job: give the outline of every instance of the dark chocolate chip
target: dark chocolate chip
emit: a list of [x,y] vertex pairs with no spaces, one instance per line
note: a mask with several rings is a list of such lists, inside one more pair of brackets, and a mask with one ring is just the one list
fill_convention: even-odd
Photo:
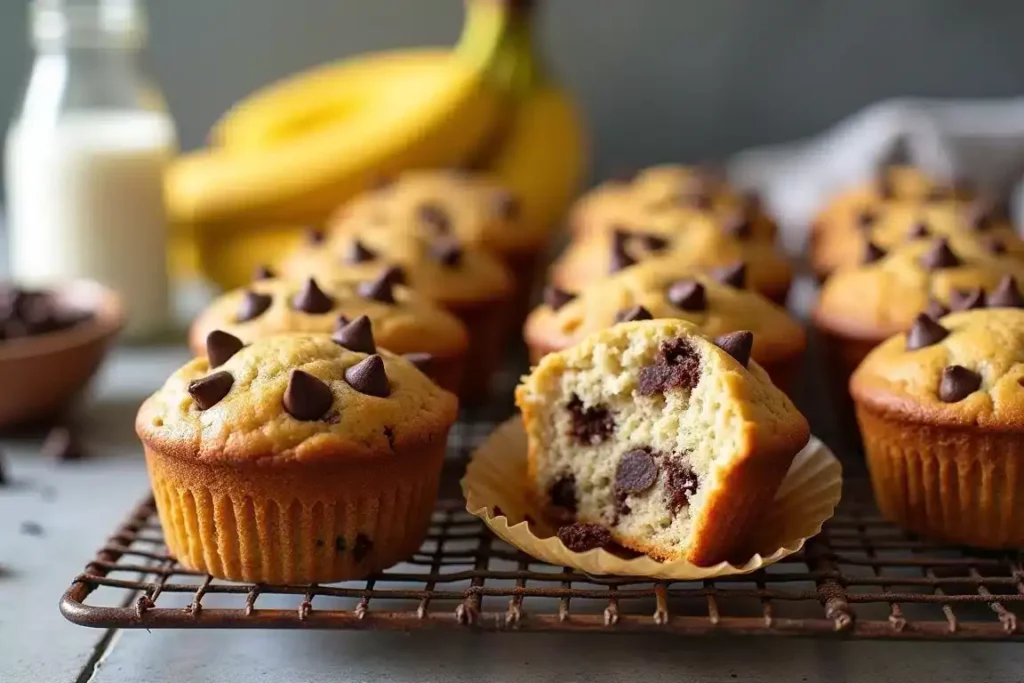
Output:
[[215,368],[221,366],[243,348],[244,344],[240,339],[226,332],[219,330],[214,330],[208,334],[206,341],[206,349],[210,368]]
[[417,369],[426,374],[430,372],[434,358],[431,354],[422,352],[415,352],[405,354],[402,356],[417,368]]
[[398,285],[407,285],[407,279],[406,274],[403,268],[399,266],[390,266],[378,277],[380,277],[388,282],[393,286]]
[[494,505],[492,509],[492,513],[494,517],[506,516],[506,515],[502,508],[498,505]]
[[344,537],[339,535],[335,539],[335,549],[336,553],[341,553],[347,550],[347,542]]
[[636,260],[626,251],[626,243],[630,237],[630,233],[620,230],[615,230],[612,234],[612,245],[609,269],[611,273],[615,273],[635,264]]
[[652,314],[645,308],[641,306],[635,306],[617,313],[616,318],[617,323],[637,321],[649,320],[653,319]]
[[233,378],[231,374],[225,371],[219,371],[205,377],[194,380],[189,383],[188,392],[194,400],[199,410],[206,410],[215,405],[228,394],[233,384]]
[[451,220],[449,214],[440,204],[433,202],[425,202],[418,207],[417,212],[419,220],[431,227],[436,232],[440,234],[445,234],[449,232],[451,228]]
[[333,403],[333,395],[329,386],[318,378],[301,370],[292,370],[283,399],[283,405],[286,412],[296,419],[303,421],[314,421],[319,420],[327,414]]
[[945,339],[949,334],[948,330],[928,315],[922,313],[917,316],[907,336],[906,350],[911,351],[933,345]]
[[644,248],[651,253],[659,253],[663,251],[668,247],[669,243],[668,239],[660,235],[652,233],[644,233],[637,236]]
[[343,257],[343,261],[348,264],[356,264],[363,263],[374,260],[377,256],[375,252],[366,247],[358,238],[353,238],[349,244]]
[[749,331],[739,331],[719,336],[714,340],[716,345],[727,353],[743,366],[747,368],[749,362],[753,341],[753,333]]
[[601,525],[577,522],[572,524],[560,527],[557,532],[558,537],[569,551],[580,553],[594,549],[605,547],[614,543],[609,531]]
[[870,209],[865,209],[860,212],[857,219],[858,225],[862,228],[869,228],[876,222],[878,217],[876,212]]
[[920,262],[922,266],[929,270],[955,267],[960,265],[961,261],[950,248],[946,238],[939,238],[934,241],[932,246],[926,253],[922,255]]
[[75,432],[67,426],[57,426],[50,430],[43,443],[41,449],[43,455],[48,458],[59,461],[75,461],[85,458],[86,450]]
[[677,308],[687,311],[705,311],[708,305],[705,286],[693,279],[686,279],[673,282],[667,290],[667,297],[670,303]]
[[939,302],[939,301],[932,299],[929,303],[924,312],[927,315],[934,320],[938,320],[949,313],[949,309]]
[[354,560],[358,563],[361,563],[369,554],[373,547],[372,541],[369,537],[362,533],[358,533],[352,550]]
[[987,299],[987,304],[989,308],[1024,308],[1024,298],[1021,294],[1014,276],[1006,275],[1001,280],[997,287],[990,293]]
[[392,279],[388,276],[391,270],[390,268],[375,279],[371,281],[360,283],[357,287],[358,294],[364,298],[390,304],[396,304],[394,296]]
[[990,236],[982,240],[983,245],[992,255],[1003,255],[1008,251],[1005,243],[1001,238]]
[[869,264],[879,260],[885,257],[886,252],[871,241],[868,240],[865,245],[864,251],[862,255],[862,263]]
[[576,489],[576,484],[574,475],[570,474],[561,477],[554,482],[549,488],[548,494],[552,505],[574,513],[575,513],[577,508]]
[[39,523],[32,521],[23,521],[20,526],[20,530],[22,534],[32,536],[41,536],[45,533],[43,527]]
[[502,219],[508,221],[517,219],[521,212],[521,203],[517,197],[507,190],[501,190],[495,195],[494,204],[497,215]]
[[258,281],[272,279],[277,276],[271,268],[266,265],[260,265],[254,270],[252,278],[254,281]]
[[600,405],[585,407],[577,395],[573,395],[565,406],[570,413],[571,425],[571,434],[579,445],[597,445],[607,440],[615,430],[615,424],[614,419],[606,406]]
[[436,261],[447,267],[452,268],[458,267],[461,264],[463,256],[463,249],[456,241],[446,239],[433,244],[430,248],[430,256]]
[[362,315],[334,331],[331,338],[337,344],[351,351],[370,354],[376,353],[376,348],[372,330],[372,324],[367,315]]
[[746,286],[747,272],[746,264],[741,261],[712,271],[712,276],[719,282],[737,288],[741,289]]
[[663,466],[667,474],[665,487],[668,506],[671,512],[675,514],[683,508],[688,506],[691,498],[696,493],[699,483],[699,479],[689,466],[679,457],[665,459]]
[[662,342],[655,364],[641,369],[638,378],[638,392],[642,395],[653,395],[677,388],[692,389],[698,384],[701,376],[701,361],[699,353],[686,338],[678,338]]
[[574,299],[575,295],[571,293],[554,286],[549,286],[545,288],[543,296],[544,303],[555,311],[559,310],[560,308]]
[[385,425],[382,431],[391,451],[395,452],[395,434],[394,427],[389,425]]
[[334,300],[329,296],[319,287],[314,278],[308,278],[300,290],[292,299],[292,307],[296,310],[311,314],[322,314],[331,310],[334,305]]
[[625,453],[617,466],[615,474],[615,487],[617,492],[621,494],[633,495],[641,493],[651,488],[657,480],[659,469],[654,457],[647,450],[635,449]]
[[323,230],[313,227],[307,227],[305,230],[305,239],[308,244],[316,246],[323,244],[326,236]]
[[961,311],[982,308],[986,307],[986,300],[985,293],[982,288],[978,287],[970,290],[955,290],[950,293],[949,302],[949,306],[952,311]]
[[335,325],[334,330],[336,331],[344,327],[349,324],[350,320],[345,314],[339,314],[335,321]]
[[245,322],[256,318],[263,314],[271,306],[272,298],[269,294],[262,294],[249,290],[244,293],[236,317],[236,322]]
[[752,224],[749,218],[743,215],[735,215],[726,219],[723,223],[722,228],[724,233],[737,239],[748,239],[752,233]]
[[908,233],[908,239],[922,239],[930,236],[930,232],[926,223],[922,221],[918,221],[912,226]]
[[390,394],[390,386],[381,355],[373,354],[345,370],[344,376],[347,383],[354,389],[362,394],[385,398]]
[[960,365],[952,365],[944,368],[941,377],[938,392],[940,400],[947,403],[955,403],[962,400],[980,388],[982,379],[980,375]]

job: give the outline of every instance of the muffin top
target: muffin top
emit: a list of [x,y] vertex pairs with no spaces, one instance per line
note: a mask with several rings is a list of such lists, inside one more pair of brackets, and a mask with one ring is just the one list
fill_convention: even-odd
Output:
[[451,236],[431,235],[398,225],[377,225],[362,224],[324,235],[312,231],[306,242],[279,264],[282,275],[295,279],[312,276],[322,278],[377,278],[390,267],[400,266],[406,284],[419,294],[445,307],[453,307],[505,299],[510,296],[514,286],[512,275],[497,257],[482,249],[459,241]]
[[524,332],[529,343],[550,349],[561,349],[572,345],[593,332],[609,327],[626,318],[638,319],[642,317],[683,319],[693,323],[704,335],[715,336],[739,330],[750,330],[754,335],[752,358],[762,363],[793,356],[805,347],[804,328],[783,310],[757,293],[720,282],[708,274],[655,262],[647,262],[626,269],[585,289],[578,296],[552,287],[545,292],[545,303],[535,309],[527,319]]
[[466,171],[451,169],[412,171],[406,172],[373,190],[358,196],[343,206],[329,222],[331,231],[344,232],[369,226],[380,227],[395,226],[430,237],[451,237],[463,243],[487,249],[503,255],[524,250],[532,250],[546,243],[548,234],[544,226],[528,226],[521,219],[521,208],[519,198],[487,176]]
[[668,231],[686,229],[695,215],[711,218],[718,229],[731,234],[741,234],[750,239],[772,242],[776,233],[776,226],[763,210],[757,195],[741,193],[727,183],[719,172],[712,168],[666,164],[648,168],[629,176],[606,181],[582,197],[573,208],[570,217],[571,230],[579,237],[621,229],[642,231],[650,229],[651,224],[659,224]]
[[433,383],[409,361],[382,349],[372,353],[349,350],[324,335],[295,335],[262,338],[247,346],[225,344],[214,359],[196,358],[174,373],[158,391],[145,401],[136,419],[136,431],[147,445],[171,457],[237,464],[256,461],[299,461],[318,462],[334,459],[372,459],[393,457],[395,453],[443,439],[457,414],[457,399]]
[[313,333],[328,334],[365,315],[372,324],[376,343],[396,353],[424,352],[441,357],[459,356],[468,346],[467,332],[457,318],[409,288],[392,282],[396,275],[378,274],[375,278],[359,279],[354,277],[322,279],[307,277],[304,281],[270,278],[254,281],[248,287],[232,291],[217,298],[197,317],[190,331],[190,346],[195,350],[204,348],[208,334],[214,330],[225,331],[247,343],[266,336],[285,333]]
[[1018,294],[1016,282],[1007,282],[1006,276],[1013,276],[1019,281],[1024,275],[1024,268],[1012,259],[990,254],[979,245],[969,240],[956,246],[942,237],[905,244],[889,252],[871,248],[864,252],[861,265],[840,268],[824,283],[813,316],[818,327],[845,337],[880,340],[908,329],[917,315],[925,311],[936,318],[950,311],[984,307],[988,301],[995,304],[1013,300]]
[[851,377],[850,390],[856,400],[868,409],[898,414],[914,422],[992,429],[1018,430],[1024,428],[1024,309],[990,308],[953,313],[936,321],[924,315],[915,321],[908,333],[895,335],[873,350]]

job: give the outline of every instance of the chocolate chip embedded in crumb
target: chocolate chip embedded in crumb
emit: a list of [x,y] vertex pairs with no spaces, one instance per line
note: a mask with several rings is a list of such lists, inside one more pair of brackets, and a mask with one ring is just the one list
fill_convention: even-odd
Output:
[[727,334],[720,336],[715,339],[715,344],[745,367],[747,367],[749,362],[753,341],[753,333],[749,331],[738,331],[736,332]]
[[326,236],[323,230],[313,227],[307,227],[305,230],[305,239],[308,244],[315,246],[323,244]]
[[979,389],[981,385],[981,375],[959,365],[952,365],[944,368],[942,372],[938,392],[940,400],[947,403],[957,403]]
[[440,234],[445,234],[449,232],[451,228],[451,220],[447,211],[439,204],[435,202],[425,202],[418,207],[417,212],[418,219]]
[[699,484],[699,480],[695,473],[679,458],[667,458],[663,464],[666,474],[665,490],[669,509],[674,514],[689,504],[692,497],[696,492]]
[[367,315],[361,315],[347,324],[336,329],[333,333],[331,339],[337,344],[351,351],[370,354],[376,353],[376,348],[372,330],[372,324]]
[[723,284],[736,288],[741,289],[746,286],[747,270],[745,262],[740,261],[731,265],[716,269],[711,273],[715,280]]
[[262,294],[249,290],[244,293],[236,316],[236,322],[246,322],[256,318],[263,314],[272,305],[272,297],[266,294]]
[[390,386],[381,355],[374,354],[364,359],[347,369],[344,374],[346,382],[354,389],[363,394],[383,398],[387,397],[390,393]]
[[673,282],[667,290],[667,298],[672,305],[682,310],[696,312],[706,310],[708,302],[704,285],[692,279],[686,279]]
[[293,297],[291,302],[294,309],[303,312],[311,314],[322,314],[331,310],[334,305],[334,300],[323,291],[316,282],[314,278],[309,277],[297,294]]
[[569,474],[559,478],[549,487],[548,494],[552,505],[574,513],[575,513],[577,508],[576,489],[576,484],[574,475]]
[[602,405],[585,407],[577,395],[573,395],[565,406],[570,414],[571,425],[570,431],[576,442],[581,445],[597,445],[607,440],[613,433],[615,429],[614,419],[607,407]]
[[926,223],[922,221],[918,221],[912,226],[908,232],[908,239],[922,239],[930,236],[930,232]]
[[360,283],[357,287],[357,293],[364,298],[390,304],[396,304],[393,291],[393,284],[390,278],[387,277],[388,271],[386,271],[372,281]]
[[41,449],[43,456],[59,461],[75,461],[85,458],[86,451],[81,441],[73,430],[66,426],[57,426],[50,430],[43,443]]
[[876,212],[870,209],[863,209],[857,217],[858,226],[862,228],[868,228],[874,225],[877,220],[878,216]]
[[862,255],[862,263],[869,264],[879,260],[885,257],[886,252],[871,241],[869,239],[865,245],[864,251]]
[[701,376],[701,357],[695,347],[685,338],[669,339],[662,343],[655,364],[641,369],[638,376],[638,392],[642,395],[652,395],[662,393],[675,388],[692,389],[698,384]]
[[557,532],[558,537],[569,551],[580,553],[614,544],[609,531],[601,525],[576,522],[572,524],[560,527]]
[[625,453],[620,460],[615,473],[615,487],[617,492],[621,494],[634,495],[644,492],[651,488],[657,480],[659,469],[654,457],[647,450],[635,449]]
[[983,289],[978,287],[968,290],[955,290],[950,293],[949,302],[950,309],[954,311],[960,311],[984,308],[986,304],[986,297]]
[[554,286],[549,286],[545,288],[543,295],[543,300],[552,310],[556,311],[574,299],[576,295]]
[[430,373],[434,358],[431,354],[422,352],[414,352],[402,355],[404,358],[414,365],[417,369],[426,374]]
[[612,242],[609,269],[611,273],[615,273],[635,264],[636,260],[626,251],[626,244],[631,235],[628,232],[616,229],[612,234]]
[[638,238],[645,249],[652,253],[659,253],[663,251],[668,247],[669,243],[668,239],[660,235],[652,233],[638,234]]
[[915,320],[907,336],[906,349],[909,351],[917,350],[937,343],[946,338],[950,334],[948,330],[932,318],[926,314],[919,314]]
[[206,348],[209,365],[210,368],[215,368],[224,364],[240,350],[243,348],[244,344],[240,339],[228,333],[221,330],[214,330],[207,335],[206,342]]
[[225,371],[219,371],[208,376],[191,381],[188,387],[188,392],[191,396],[200,410],[206,410],[215,405],[228,394],[233,384],[233,378],[231,374]]
[[252,278],[254,281],[258,281],[276,278],[275,272],[269,267],[265,265],[260,265],[254,270]]
[[371,539],[363,533],[358,533],[352,551],[354,560],[358,563],[361,563],[369,554],[373,548],[373,544]]
[[927,252],[923,254],[920,260],[921,265],[928,270],[932,270],[955,267],[960,265],[961,261],[950,248],[946,238],[938,238]]
[[293,417],[301,421],[313,421],[320,420],[330,409],[333,403],[333,395],[328,385],[316,377],[301,370],[292,370],[283,399],[283,405],[286,412]]
[[444,239],[432,245],[429,251],[431,257],[436,261],[449,268],[453,268],[457,267],[461,264],[463,256],[463,249],[455,240]]
[[617,323],[649,320],[653,319],[652,314],[645,308],[641,306],[635,306],[617,313],[616,318]]
[[987,301],[988,308],[1024,308],[1024,298],[1021,294],[1014,276],[1006,275],[1001,280],[998,285],[989,295]]
[[936,300],[932,299],[929,303],[924,312],[927,315],[934,320],[938,320],[946,315],[950,312],[948,308]]
[[374,260],[377,256],[375,252],[366,247],[358,238],[353,238],[347,247],[344,256],[344,262],[348,264],[356,264],[363,263]]

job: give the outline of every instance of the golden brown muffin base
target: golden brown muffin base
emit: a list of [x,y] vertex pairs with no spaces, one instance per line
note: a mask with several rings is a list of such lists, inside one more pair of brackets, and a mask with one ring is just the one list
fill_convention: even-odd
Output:
[[815,318],[814,323],[820,343],[821,352],[824,363],[824,378],[835,409],[838,422],[843,429],[855,433],[857,429],[854,413],[854,406],[848,387],[850,378],[856,369],[872,350],[891,336],[887,334],[876,337],[856,337],[845,335],[826,327],[821,320]]
[[451,306],[443,302],[438,302],[461,320],[467,331],[470,339],[462,374],[462,380],[456,393],[463,402],[476,402],[488,398],[492,376],[501,363],[509,321],[510,302],[502,300],[480,302],[470,305]]
[[913,532],[944,542],[991,549],[1010,549],[1024,547],[1024,505],[1019,498],[1023,475],[1020,455],[1024,449],[1024,433],[1017,431],[985,431],[977,428],[927,425],[911,421],[900,415],[876,411],[860,401],[857,406],[857,418],[860,424],[874,492],[882,514],[895,523]]
[[[159,515],[168,548],[183,566],[221,579],[272,584],[330,582],[362,578],[405,559],[418,549],[428,530],[445,453],[444,440],[371,461],[336,460],[316,463],[289,461],[246,462],[244,466],[206,463],[193,459],[183,459],[146,447],[146,459]],[[362,536],[373,544],[368,548],[358,542]]]
[[533,295],[536,290],[541,270],[541,250],[532,250],[504,255],[503,261],[515,278],[515,291],[510,305],[508,325],[505,330],[518,329],[522,325],[532,307]]

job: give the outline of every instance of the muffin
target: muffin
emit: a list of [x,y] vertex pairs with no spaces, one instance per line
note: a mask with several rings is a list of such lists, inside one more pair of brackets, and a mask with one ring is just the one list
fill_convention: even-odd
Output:
[[[999,308],[963,311],[935,320],[922,315],[906,334],[897,334],[870,353],[851,378],[850,390],[855,402],[876,499],[884,516],[911,531],[944,542],[990,549],[1018,549],[1024,546],[1024,503],[1019,498],[1024,475],[1021,454],[1024,450],[1024,309]],[[1018,292],[1018,306],[1024,301]]]
[[784,304],[793,278],[793,269],[788,259],[769,242],[724,233],[716,219],[705,215],[695,215],[690,218],[684,230],[677,224],[668,226],[653,222],[641,231],[620,229],[574,240],[552,266],[549,272],[550,284],[569,291],[580,291],[591,284],[640,262],[657,261],[687,269],[715,270],[726,273],[744,263],[748,286],[776,303]]
[[552,287],[545,290],[544,303],[533,310],[524,327],[524,338],[530,351],[531,362],[537,363],[544,355],[571,347],[592,333],[612,326],[626,318],[677,318],[692,322],[701,333],[712,337],[745,329],[755,334],[752,357],[765,369],[776,385],[786,389],[795,375],[806,344],[804,328],[784,310],[755,292],[744,290],[742,281],[726,285],[707,274],[646,262],[626,269],[586,288],[577,295]]
[[461,382],[468,344],[467,332],[457,318],[407,287],[390,283],[388,278],[358,279],[350,276],[346,279],[309,277],[301,282],[269,277],[255,280],[247,287],[224,294],[211,303],[194,321],[189,334],[190,347],[197,356],[206,354],[210,334],[216,330],[228,333],[246,343],[265,337],[285,333],[308,333],[331,334],[344,345],[369,348],[376,344],[396,354],[407,354],[420,364],[422,370],[447,390],[457,392]]
[[432,301],[461,320],[470,337],[464,381],[459,393],[462,398],[472,400],[486,397],[492,375],[500,362],[504,340],[509,328],[514,285],[513,277],[498,258],[483,250],[457,241],[449,237],[433,237],[399,226],[365,226],[327,234],[312,232],[306,243],[279,264],[282,275],[294,279],[311,276],[319,278],[343,277],[380,278],[388,271],[418,294]]
[[425,537],[436,498],[448,432],[456,417],[458,401],[399,355],[348,350],[325,335],[284,335],[259,339],[227,356],[194,359],[172,375],[140,408],[135,427],[143,443],[159,517],[170,553],[185,567],[228,580],[275,584],[326,582],[357,579],[389,567],[414,553]]
[[750,356],[752,334],[741,331],[710,340],[688,321],[665,319],[625,323],[594,333],[572,348],[546,356],[515,391],[528,439],[528,478],[531,494],[554,520],[604,526],[615,543],[662,560],[684,559],[704,567],[724,561],[746,561],[755,552],[754,541],[760,517],[771,503],[795,455],[807,444],[810,435],[806,420]]

